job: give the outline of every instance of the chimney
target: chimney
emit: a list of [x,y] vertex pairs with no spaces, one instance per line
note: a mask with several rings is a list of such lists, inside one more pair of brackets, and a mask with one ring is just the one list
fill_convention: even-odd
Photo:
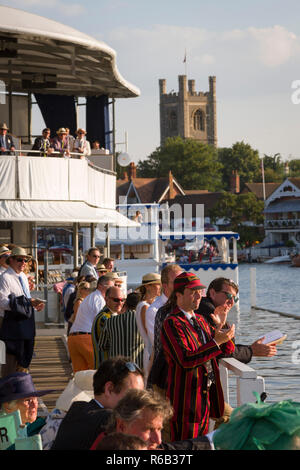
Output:
[[129,166],[129,179],[137,178],[136,177],[136,166],[134,162],[131,162]]
[[173,176],[171,171],[169,171],[169,199],[174,199],[176,195],[174,188],[173,180]]
[[233,170],[230,179],[230,192],[232,192],[234,194],[239,194],[240,192],[240,178],[238,173],[237,170]]

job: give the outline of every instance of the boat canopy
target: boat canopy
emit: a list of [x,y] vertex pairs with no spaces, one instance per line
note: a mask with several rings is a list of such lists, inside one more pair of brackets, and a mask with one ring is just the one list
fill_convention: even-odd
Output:
[[235,232],[218,232],[220,231],[212,232],[199,231],[179,232],[170,231],[168,232],[159,232],[159,238],[162,240],[193,240],[197,238],[204,238],[208,240],[214,239],[214,238],[219,240],[223,238],[228,240],[233,238],[237,240],[239,239],[239,234]]

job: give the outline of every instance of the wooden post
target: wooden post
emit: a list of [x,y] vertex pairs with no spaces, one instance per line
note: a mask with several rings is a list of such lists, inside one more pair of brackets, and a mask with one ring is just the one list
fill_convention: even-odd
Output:
[[250,291],[251,307],[255,307],[256,305],[256,268],[250,268]]

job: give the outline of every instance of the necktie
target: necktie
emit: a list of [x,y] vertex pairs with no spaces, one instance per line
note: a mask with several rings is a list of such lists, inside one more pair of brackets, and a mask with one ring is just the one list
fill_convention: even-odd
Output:
[[191,317],[191,322],[197,332],[200,336],[202,340],[203,344],[206,344],[207,340],[207,338],[204,331],[203,330],[200,326],[196,318],[197,317]]
[[31,295],[29,290],[27,286],[22,277],[23,276],[19,276],[19,280],[24,294],[27,298],[31,298]]

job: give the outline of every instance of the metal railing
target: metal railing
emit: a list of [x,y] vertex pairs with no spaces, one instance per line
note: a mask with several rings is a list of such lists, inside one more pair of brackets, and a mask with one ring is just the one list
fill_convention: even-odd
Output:
[[248,402],[254,402],[257,400],[252,392],[257,392],[260,396],[265,390],[265,385],[264,378],[257,374],[256,370],[241,362],[233,358],[223,358],[219,361],[220,371],[220,375],[225,402],[230,404],[229,383],[229,371],[236,379],[236,407]]

